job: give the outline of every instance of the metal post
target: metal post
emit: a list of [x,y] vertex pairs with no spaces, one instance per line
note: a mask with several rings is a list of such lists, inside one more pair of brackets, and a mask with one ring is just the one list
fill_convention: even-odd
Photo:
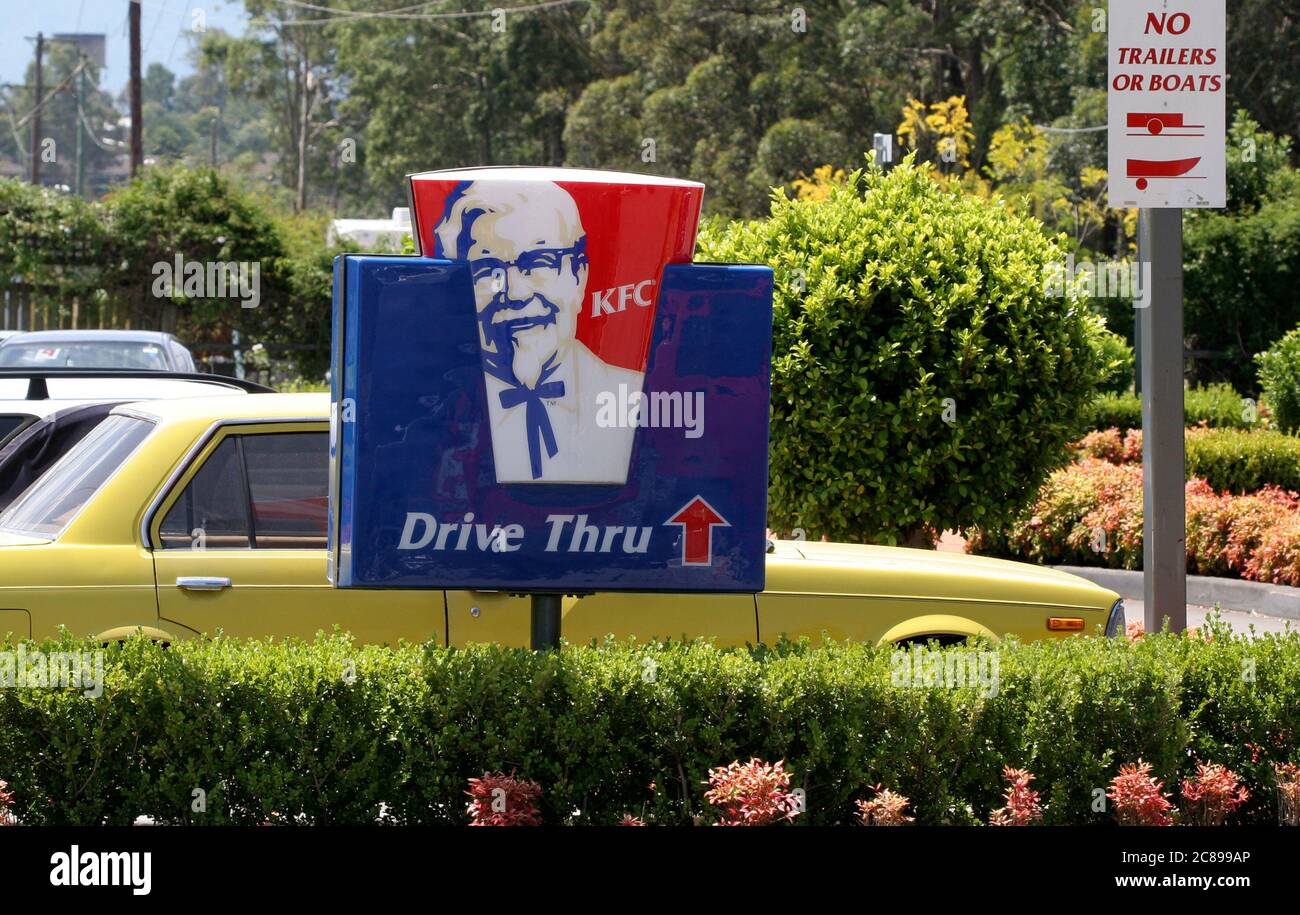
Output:
[[562,595],[553,593],[548,594],[534,593],[531,597],[531,646],[533,650],[558,650],[560,646],[562,607]]
[[76,159],[75,192],[77,196],[84,196],[85,168],[85,124],[86,62],[84,55],[79,55],[80,72],[78,78],[77,101],[76,148]]
[[231,340],[233,347],[234,373],[236,378],[243,380],[245,375],[242,349],[240,348],[241,336],[238,330],[233,330],[231,336]]
[[30,152],[30,166],[31,184],[38,186],[41,182],[41,113],[41,104],[43,96],[43,66],[44,40],[43,33],[38,33],[36,40],[35,75],[34,82],[34,107],[31,125]]
[[1182,209],[1144,209],[1140,211],[1139,258],[1151,264],[1152,288],[1148,307],[1137,311],[1141,326],[1144,495],[1144,624],[1147,632],[1158,631],[1167,619],[1171,631],[1182,632],[1186,626],[1186,595],[1183,302]]
[[129,5],[130,67],[129,99],[130,117],[130,175],[134,178],[139,172],[143,164],[142,110],[141,63],[141,6],[139,0],[134,0]]

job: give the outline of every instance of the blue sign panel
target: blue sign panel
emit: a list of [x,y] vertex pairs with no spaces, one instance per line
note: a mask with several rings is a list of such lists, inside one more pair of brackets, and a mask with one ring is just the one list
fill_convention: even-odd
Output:
[[[336,261],[331,556],[335,585],[364,588],[461,588],[518,591],[760,591],[764,588],[772,274],[766,267],[667,263],[657,280],[611,284],[593,293],[577,282],[574,296],[563,285],[587,279],[586,238],[560,220],[547,236],[510,249],[508,220],[473,222],[484,209],[462,185],[442,204],[446,258],[347,256]],[[583,318],[652,307],[643,374],[602,360],[599,332],[581,329],[564,337],[565,302],[572,300]],[[530,366],[523,341],[539,327],[566,342]],[[557,285],[543,296],[538,276],[551,277]],[[531,282],[527,296],[510,297],[523,281]],[[595,343],[579,345],[574,333]]]

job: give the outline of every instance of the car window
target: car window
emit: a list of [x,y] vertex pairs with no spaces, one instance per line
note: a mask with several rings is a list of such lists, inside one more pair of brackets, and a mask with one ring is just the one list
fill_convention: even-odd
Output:
[[30,343],[10,342],[0,348],[0,367],[19,367],[40,368],[71,367],[105,369],[128,369],[164,371],[168,369],[166,354],[159,344],[149,342],[102,341]]
[[0,528],[56,537],[153,430],[153,424],[147,420],[123,415],[112,415],[97,426],[23,493],[0,517]]
[[238,437],[232,436],[225,439],[207,459],[169,511],[159,529],[163,549],[246,548],[250,546],[249,509]]
[[108,402],[68,408],[32,423],[15,434],[0,447],[0,511],[7,507],[65,454],[109,415],[117,404]]
[[255,545],[264,548],[326,548],[326,534],[328,478],[328,433],[321,432],[245,436],[244,449],[253,514]]
[[236,434],[226,438],[207,460],[166,515],[159,531],[163,549],[232,548],[325,549],[326,541],[328,458],[328,436],[325,432]]
[[195,372],[195,365],[191,356],[187,349],[178,342],[172,341],[170,345],[173,358],[174,370],[184,372]]

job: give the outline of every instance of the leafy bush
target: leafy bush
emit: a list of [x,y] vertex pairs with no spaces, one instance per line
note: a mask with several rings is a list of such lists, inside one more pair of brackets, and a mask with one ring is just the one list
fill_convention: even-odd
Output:
[[700,259],[768,264],[776,271],[769,518],[774,529],[802,529],[841,540],[918,543],[935,529],[999,523],[1013,516],[1062,456],[1102,378],[1100,321],[1069,299],[1046,295],[1042,285],[1043,265],[1060,256],[1036,221],[1015,215],[1006,205],[970,196],[907,160],[886,175],[873,168],[832,184],[824,200],[790,200],[775,194],[769,219],[706,228],[700,239]]
[[[1227,383],[1219,383],[1184,390],[1185,422],[1190,426],[1201,424],[1214,428],[1255,428],[1266,424],[1269,414],[1268,410],[1241,396]],[[1096,431],[1114,427],[1121,429],[1140,429],[1142,425],[1141,397],[1134,393],[1105,392],[1095,399],[1085,413],[1085,427]]]
[[1294,433],[1300,430],[1300,326],[1278,339],[1267,351],[1254,356],[1258,367],[1258,378],[1263,397],[1271,406],[1279,429],[1287,433]]
[[75,295],[92,302],[103,296],[97,271],[84,269],[86,265],[101,262],[108,239],[101,207],[73,194],[49,188],[39,188],[18,179],[0,178],[0,287],[18,283],[39,287],[51,300],[67,299],[66,305]]
[[[1001,778],[1005,764],[1032,770],[1046,823],[1105,821],[1092,809],[1094,788],[1108,784],[1124,761],[1146,759],[1169,785],[1196,774],[1196,761],[1215,761],[1237,773],[1252,795],[1237,815],[1248,822],[1277,822],[1274,764],[1300,762],[1293,736],[1300,733],[1300,632],[1243,640],[1213,626],[1198,639],[1156,633],[1137,640],[1086,638],[949,648],[945,652],[996,651],[996,690],[894,685],[894,648],[857,644],[724,651],[705,644],[583,646],[545,654],[483,645],[460,651],[433,646],[357,647],[340,635],[302,642],[199,640],[163,648],[138,639],[106,649],[104,693],[95,699],[76,689],[0,688],[0,760],[16,814],[26,824],[129,824],[142,813],[165,823],[354,823],[465,824],[468,779],[503,771],[542,790],[519,809],[537,808],[542,823],[618,824],[629,814],[651,824],[688,824],[707,814],[704,799],[709,772],[733,760],[781,758],[807,802],[796,823],[852,823],[860,818],[856,802],[884,783],[907,798],[918,824],[975,823],[1004,803]],[[39,646],[46,651],[96,648],[66,639]],[[1248,684],[1240,675],[1248,659],[1257,676]]]
[[[1052,474],[1031,510],[1011,526],[995,531],[976,529],[968,533],[968,549],[975,552],[1029,559],[1041,564],[1062,563],[1137,569],[1142,565],[1143,512],[1142,467],[1139,463],[1116,464],[1090,457]],[[1186,485],[1186,541],[1189,571],[1211,575],[1231,575],[1278,584],[1300,585],[1300,496],[1271,486],[1246,495],[1217,494],[1205,481],[1194,477]]]

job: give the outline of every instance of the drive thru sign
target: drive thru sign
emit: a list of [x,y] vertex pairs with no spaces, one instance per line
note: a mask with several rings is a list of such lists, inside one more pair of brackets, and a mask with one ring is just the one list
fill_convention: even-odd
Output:
[[639,590],[758,592],[764,588],[772,273],[766,266],[692,264],[703,186],[692,182],[576,169],[486,168],[417,174],[409,181],[417,256],[341,256],[335,263],[334,420],[332,427],[332,577],[339,587],[487,589],[536,594]]
[[1109,131],[1109,204],[1116,208],[1220,208],[1226,204],[1225,155],[1226,122],[1225,117],[1225,0],[1112,0],[1109,13],[1108,119]]

